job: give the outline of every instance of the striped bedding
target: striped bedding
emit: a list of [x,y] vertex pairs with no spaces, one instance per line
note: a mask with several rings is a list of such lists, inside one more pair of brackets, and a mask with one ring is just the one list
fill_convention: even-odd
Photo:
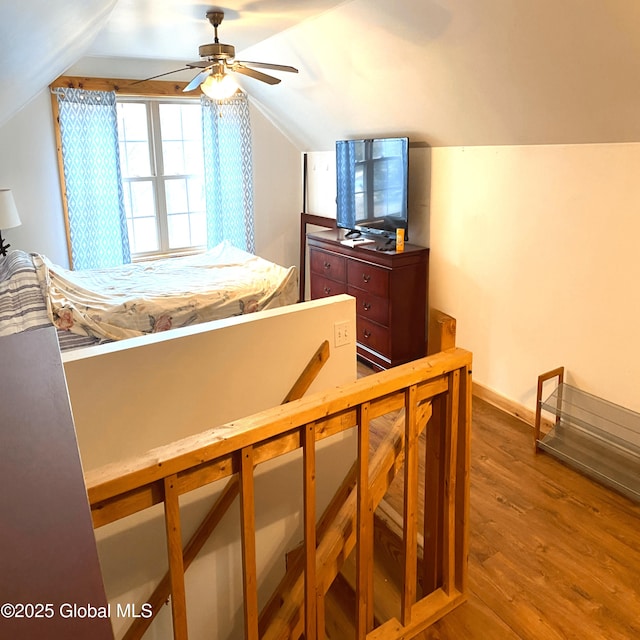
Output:
[[[16,333],[52,326],[47,310],[47,306],[33,261],[33,255],[22,251],[15,250],[8,253],[5,258],[0,258],[0,337]],[[69,350],[94,345],[101,342],[94,337],[72,333],[68,331],[57,329],[58,339],[61,351]]]
[[45,300],[39,282],[30,254],[13,250],[4,258],[0,258],[0,336],[3,336],[48,326],[52,324],[48,317]]

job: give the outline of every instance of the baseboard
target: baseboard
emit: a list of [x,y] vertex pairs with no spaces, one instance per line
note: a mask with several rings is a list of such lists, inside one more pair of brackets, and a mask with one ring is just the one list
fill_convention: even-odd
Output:
[[474,381],[472,384],[472,391],[474,396],[492,405],[508,414],[521,420],[533,428],[535,423],[535,412],[528,409],[521,405]]

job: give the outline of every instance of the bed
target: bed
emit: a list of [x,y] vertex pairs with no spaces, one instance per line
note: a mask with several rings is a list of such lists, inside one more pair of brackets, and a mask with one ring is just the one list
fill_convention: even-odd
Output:
[[227,241],[203,254],[134,263],[102,270],[71,271],[54,264],[41,254],[12,251],[0,263],[0,336],[52,325],[57,328],[61,349],[66,350],[115,340],[119,340],[292,304],[298,300],[297,270],[293,267],[286,268],[235,248]]

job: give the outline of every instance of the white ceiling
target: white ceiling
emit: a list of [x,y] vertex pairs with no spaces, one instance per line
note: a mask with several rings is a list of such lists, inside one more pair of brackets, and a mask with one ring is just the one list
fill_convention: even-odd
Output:
[[[27,4],[0,0],[0,124],[62,72],[139,78],[181,67],[197,58],[198,45],[213,41],[213,30],[204,17],[208,9],[222,8],[226,17],[219,31],[221,41],[235,45],[239,58],[294,65],[300,74],[282,74],[282,83],[271,87],[248,78],[241,82],[253,101],[302,150],[331,149],[335,138],[402,133],[429,145],[561,144],[640,141],[640,2],[636,0],[411,0],[276,0],[232,1],[223,6],[187,0],[32,0]],[[187,79],[193,72],[170,77]]]
[[198,45],[213,41],[214,30],[205,17],[208,10],[217,8],[224,10],[225,16],[219,31],[220,41],[232,43],[239,51],[298,24],[308,18],[340,4],[343,0],[277,0],[229,1],[224,6],[191,0],[119,0],[108,20],[93,42],[87,53],[94,56],[118,56],[128,58],[149,58],[169,60],[197,60]]

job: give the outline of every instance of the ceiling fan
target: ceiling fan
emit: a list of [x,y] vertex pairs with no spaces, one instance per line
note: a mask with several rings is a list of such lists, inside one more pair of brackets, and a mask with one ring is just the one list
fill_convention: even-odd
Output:
[[221,43],[218,37],[218,29],[224,18],[224,11],[208,11],[206,17],[214,28],[214,42],[199,46],[199,54],[203,60],[187,63],[183,69],[170,72],[168,74],[188,69],[202,69],[182,91],[188,92],[200,87],[205,94],[214,99],[222,99],[230,97],[239,88],[230,74],[235,73],[247,76],[271,85],[279,84],[280,79],[257,70],[253,67],[279,71],[298,73],[297,69],[291,66],[276,64],[235,60],[235,46]]

